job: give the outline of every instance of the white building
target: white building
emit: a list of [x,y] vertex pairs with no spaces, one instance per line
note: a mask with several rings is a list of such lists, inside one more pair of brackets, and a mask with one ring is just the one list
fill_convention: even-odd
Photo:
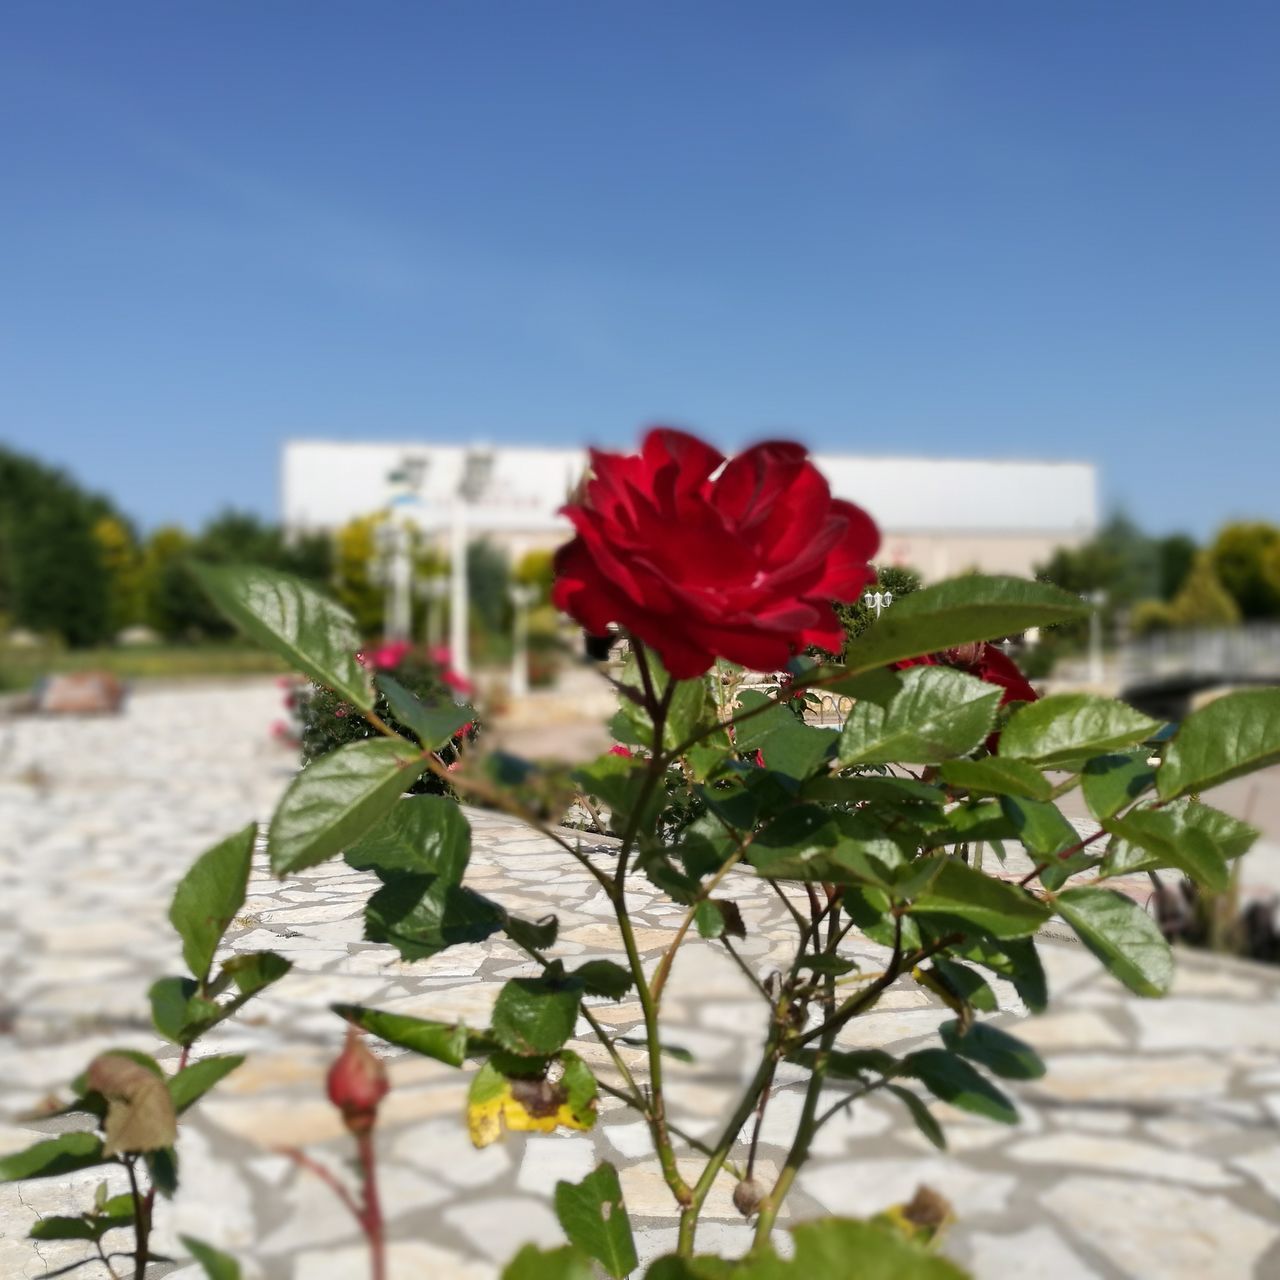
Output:
[[[860,504],[876,519],[884,537],[878,563],[910,565],[930,581],[968,570],[1028,574],[1058,546],[1075,546],[1091,537],[1097,526],[1097,475],[1092,463],[1014,460],[971,460],[817,454],[815,460],[838,496]],[[557,511],[581,478],[588,458],[584,449],[407,442],[382,444],[292,440],[284,445],[282,477],[283,519],[287,532],[334,530],[353,518],[389,507],[412,489],[420,501],[407,507],[425,527],[447,527],[461,487],[471,497],[465,515],[468,538],[491,537],[517,557],[527,550],[559,545],[572,531]]]

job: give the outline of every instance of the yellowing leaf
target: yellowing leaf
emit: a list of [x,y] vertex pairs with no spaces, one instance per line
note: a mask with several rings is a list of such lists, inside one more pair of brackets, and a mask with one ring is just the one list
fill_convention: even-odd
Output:
[[[596,1098],[594,1082],[575,1055],[565,1054],[565,1071],[560,1080],[506,1077],[489,1063],[482,1066],[472,1083],[467,1102],[467,1126],[474,1147],[483,1148],[498,1140],[504,1130],[549,1133],[560,1127],[586,1131],[594,1125],[596,1116]],[[585,1087],[581,1078],[584,1074],[590,1085]]]
[[120,1053],[105,1053],[94,1059],[86,1074],[87,1086],[107,1099],[107,1109],[104,1123],[105,1139],[103,1155],[110,1156],[125,1152],[151,1152],[171,1147],[176,1140],[176,1115],[171,1097],[163,1075]]

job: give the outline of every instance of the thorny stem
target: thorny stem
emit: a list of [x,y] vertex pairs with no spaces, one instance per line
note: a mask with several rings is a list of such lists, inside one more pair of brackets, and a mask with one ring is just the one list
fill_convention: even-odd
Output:
[[328,1168],[297,1148],[285,1147],[278,1149],[279,1154],[285,1156],[316,1176],[330,1188],[359,1225],[363,1226],[361,1209],[347,1188]]
[[103,1250],[101,1239],[96,1239],[94,1244],[99,1257],[112,1280],[119,1280],[119,1274],[112,1265],[107,1254]]
[[677,1252],[680,1256],[691,1256],[699,1213],[717,1175],[726,1164],[729,1152],[756,1107],[761,1091],[767,1087],[775,1067],[776,1035],[771,1035],[764,1057],[718,1141],[693,1190],[690,1202],[684,1207],[680,1219]]
[[660,1006],[661,996],[677,952],[695,918],[698,907],[708,899],[731,869],[739,862],[753,838],[748,836],[709,879],[705,881],[689,905],[673,938],[660,960],[651,984],[652,997],[656,1008]]
[[149,1240],[151,1221],[150,1203],[139,1194],[139,1187],[135,1166],[137,1156],[126,1156],[122,1162],[126,1170],[131,1190],[134,1209],[135,1249],[134,1280],[144,1280],[149,1254]]
[[386,1274],[384,1226],[378,1193],[373,1132],[369,1131],[357,1136],[358,1151],[363,1189],[363,1207],[358,1219],[369,1243],[371,1264],[371,1280],[385,1280]]
[[[598,1080],[598,1085],[601,1091],[627,1104],[642,1115],[647,1117],[648,1111],[647,1103],[638,1091],[631,1093]],[[710,1146],[679,1126],[669,1121],[667,1125],[668,1130],[690,1146],[694,1150],[708,1157],[714,1153]],[[742,1170],[736,1163],[726,1160],[724,1165],[737,1177],[743,1176]]]
[[720,940],[735,963],[766,1002],[772,1006],[774,1001],[757,976],[746,963],[733,946],[727,935],[721,935]]
[[1103,828],[1092,835],[1079,841],[1038,864],[1025,876],[1017,882],[1020,887],[1025,887],[1055,861],[1063,861],[1079,852],[1108,833]]

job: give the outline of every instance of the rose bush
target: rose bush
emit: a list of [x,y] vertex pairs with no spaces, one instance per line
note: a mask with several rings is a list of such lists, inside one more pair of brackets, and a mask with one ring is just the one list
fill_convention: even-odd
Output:
[[[1136,997],[1160,997],[1173,979],[1170,947],[1141,905],[1114,885],[1119,877],[1171,868],[1218,892],[1258,832],[1198,798],[1217,784],[1280,760],[1280,689],[1233,693],[1166,727],[1119,701],[1084,693],[1034,695],[991,641],[1080,617],[1082,602],[1046,584],[975,575],[914,590],[851,640],[839,664],[794,655],[817,635],[832,639],[824,595],[861,589],[875,529],[857,509],[833,501],[798,447],[766,444],[730,462],[689,436],[655,431],[637,458],[596,455],[596,473],[572,513],[579,534],[560,558],[559,599],[591,629],[617,621],[631,640],[611,729],[619,747],[574,769],[470,751],[453,773],[440,753],[476,712],[450,700],[422,702],[392,676],[357,662],[352,620],[305,584],[269,570],[203,566],[200,580],[227,614],[349,708],[371,732],[318,757],[295,777],[267,826],[266,862],[282,878],[338,856],[378,879],[365,908],[365,935],[416,964],[464,942],[507,948],[503,966],[525,965],[502,984],[483,1028],[356,1005],[333,1006],[349,1026],[470,1074],[463,1123],[478,1147],[510,1131],[591,1130],[602,1094],[635,1111],[645,1124],[678,1227],[672,1252],[647,1266],[647,1280],[957,1280],[961,1271],[936,1251],[951,1209],[928,1190],[861,1220],[829,1218],[796,1226],[790,1256],[775,1251],[777,1218],[822,1128],[872,1094],[892,1100],[934,1145],[947,1141],[930,1099],[1009,1125],[1018,1117],[1007,1088],[1047,1070],[1032,1048],[982,1015],[998,1013],[995,977],[1010,985],[1030,1015],[1049,1003],[1036,935],[1056,918]],[[133,1280],[145,1280],[155,1193],[173,1189],[178,1115],[242,1061],[237,1054],[187,1060],[194,1041],[290,967],[270,951],[215,959],[223,931],[244,905],[256,832],[252,825],[204,854],[178,887],[171,914],[191,976],[163,978],[151,989],[152,1022],[178,1056],[175,1071],[144,1054],[106,1053],[72,1089],[84,1126],[0,1158],[0,1179],[50,1177],[101,1165],[124,1165],[131,1189],[75,1218],[41,1219],[32,1234],[91,1242],[105,1261],[104,1234],[133,1228]],[[668,1112],[663,1003],[671,976],[695,936],[733,961],[758,1012],[759,1052],[725,1093],[724,1114],[691,1133]],[[606,956],[584,956],[579,942],[557,954],[558,918],[523,919],[467,884],[472,838],[466,812],[449,796],[404,794],[425,774],[524,820],[591,877],[617,930]],[[554,1195],[566,1245],[522,1248],[503,1280],[574,1280],[635,1274],[640,1264],[617,1171],[607,1162]],[[352,1037],[330,1083],[332,1100],[355,1120],[362,1200],[324,1173],[369,1238],[372,1275],[384,1268],[373,1161],[382,1076]],[[917,985],[952,1011],[932,1043],[902,1051],[892,1029],[881,1046],[854,1024],[897,985]],[[698,1228],[712,1189],[726,1183],[753,1236],[745,1257],[730,1261],[698,1254]],[[655,960],[642,956],[628,900],[639,878],[670,900],[670,930]],[[792,1089],[799,1102],[775,1173],[758,1155],[770,1099]],[[618,838],[607,851],[589,848],[557,822],[580,799]],[[811,698],[833,693],[853,703],[840,728],[824,728],[801,715]],[[779,915],[753,918],[735,896],[748,876],[777,896]],[[206,1243],[184,1241],[211,1278],[236,1277],[235,1264]],[[1094,829],[1082,836],[1057,803],[1078,789]],[[767,670],[785,660],[784,679],[753,689],[731,658]],[[637,1033],[623,1036],[604,1006],[632,997]],[[1030,861],[986,860],[982,845],[1022,847]],[[747,954],[736,941],[763,927],[769,945]]]
[[615,622],[654,650],[676,680],[702,676],[719,657],[756,670],[778,670],[808,645],[839,653],[845,639],[832,602],[854,600],[874,575],[869,563],[880,542],[873,520],[857,506],[835,498],[801,445],[780,442],[762,443],[729,460],[702,441],[676,430],[655,428],[646,435],[639,456],[591,452],[591,474],[581,500],[564,507],[578,534],[556,556],[553,602],[597,636]]

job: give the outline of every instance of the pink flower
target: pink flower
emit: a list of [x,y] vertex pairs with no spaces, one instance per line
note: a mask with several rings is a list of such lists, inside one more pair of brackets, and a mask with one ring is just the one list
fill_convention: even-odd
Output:
[[627,758],[633,758],[634,754],[631,750],[624,746],[620,745],[613,745],[607,754]]

